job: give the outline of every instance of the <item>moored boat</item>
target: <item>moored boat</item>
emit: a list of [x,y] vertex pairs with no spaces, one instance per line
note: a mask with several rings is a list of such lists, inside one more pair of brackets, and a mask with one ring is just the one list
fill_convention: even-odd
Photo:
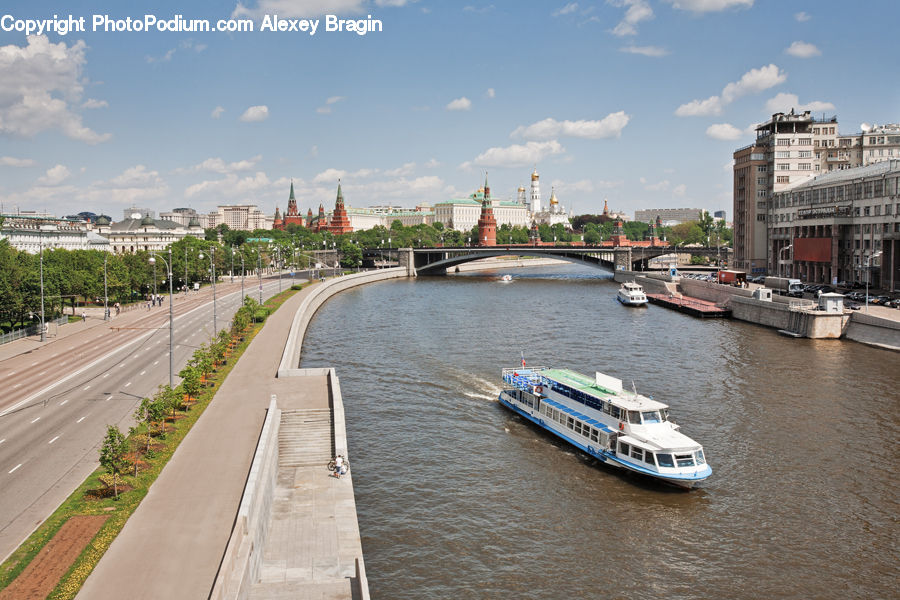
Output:
[[502,369],[503,382],[510,387],[501,391],[499,397],[501,404],[608,465],[626,470],[683,488],[694,488],[711,475],[712,469],[706,462],[702,446],[679,431],[679,426],[670,420],[668,406],[645,396],[624,390],[621,380],[597,372],[594,378],[566,369],[552,369],[544,367]]
[[617,300],[625,305],[632,306],[643,306],[647,305],[648,301],[647,297],[641,285],[633,282],[624,282],[621,286],[617,293]]
[[500,277],[500,281],[503,282],[511,282],[512,280],[512,276],[508,274],[505,274]]

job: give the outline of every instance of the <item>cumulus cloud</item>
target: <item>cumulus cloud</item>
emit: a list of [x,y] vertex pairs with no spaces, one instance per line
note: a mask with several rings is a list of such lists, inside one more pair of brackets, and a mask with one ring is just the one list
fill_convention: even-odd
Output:
[[570,192],[585,193],[593,192],[597,189],[593,181],[585,179],[573,182],[568,182],[561,180],[553,180],[551,183],[551,188],[560,193]]
[[674,187],[672,191],[673,195],[680,196],[685,196],[686,192],[686,185],[684,184],[680,184],[675,187]]
[[715,12],[719,12],[733,8],[749,8],[753,6],[755,0],[668,0],[674,8],[698,13]]
[[809,58],[821,55],[821,51],[813,44],[800,41],[795,41],[784,51],[789,55],[800,58]]
[[225,111],[224,107],[218,106],[213,109],[213,110],[210,115],[211,117],[218,120]]
[[571,2],[551,13],[551,17],[552,16],[556,17],[573,13],[578,10],[578,2]]
[[316,109],[318,114],[330,114],[332,111],[332,105],[333,105],[346,99],[344,96],[333,96],[326,99],[325,106],[320,107]]
[[246,159],[229,163],[219,157],[208,158],[198,164],[186,169],[178,169],[175,171],[181,173],[188,172],[204,171],[224,174],[234,172],[247,171],[256,167],[257,163],[262,159],[262,155],[256,155],[256,156]]
[[668,55],[669,51],[664,48],[656,46],[636,46],[632,45],[619,48],[620,52],[637,54],[649,57],[663,57]]
[[471,109],[472,102],[468,98],[464,97],[462,97],[453,100],[445,106],[446,109],[452,111],[466,111]]
[[615,35],[620,37],[637,34],[636,25],[642,21],[653,18],[654,14],[652,9],[645,0],[621,0],[614,5],[621,7],[627,7],[626,13],[622,19],[611,32]]
[[782,112],[788,112],[792,109],[802,112],[808,110],[814,112],[830,111],[835,109],[835,105],[829,102],[815,101],[804,103],[799,103],[799,98],[796,94],[784,93],[780,93],[766,102],[766,110],[771,113]]
[[489,98],[495,98],[495,92],[494,88],[488,88],[488,89],[486,92],[486,96]]
[[218,180],[207,180],[188,186],[184,193],[185,197],[190,198],[202,194],[212,194],[231,198],[251,196],[268,188],[272,184],[264,172],[258,170],[256,173],[242,178],[233,172]]
[[[670,185],[670,180],[663,180],[653,184],[645,184],[644,189],[648,191],[665,191],[669,189]],[[644,183],[647,181],[642,177],[640,182]]]
[[439,167],[441,163],[436,159],[432,158],[426,162],[424,166],[427,168],[434,168]]
[[416,162],[408,162],[397,168],[388,170],[384,172],[385,175],[391,177],[396,177],[407,176],[412,175],[414,171],[416,166]]
[[2,156],[0,159],[0,166],[6,166],[20,168],[32,167],[37,164],[35,160],[31,159],[25,159],[7,156]]
[[68,168],[59,164],[47,170],[45,174],[37,180],[37,185],[52,186],[57,186],[70,177],[71,174]]
[[472,161],[468,161],[462,164],[460,168],[467,169],[474,165],[490,167],[520,167],[529,165],[539,162],[548,156],[561,154],[566,151],[556,139],[544,142],[530,141],[523,145],[515,144],[505,147],[493,147],[480,154]]
[[81,106],[82,108],[89,109],[97,109],[107,107],[109,106],[107,101],[103,100],[97,100],[92,98],[85,101]]
[[344,170],[332,168],[328,168],[315,176],[312,182],[317,184],[326,183],[335,183],[340,179],[348,178],[355,179],[363,179],[376,174],[380,171],[374,168],[362,168],[352,172]]
[[800,22],[804,22],[808,21],[812,18],[811,17],[808,13],[802,11],[797,13],[794,16],[796,21]]
[[707,128],[706,133],[707,136],[713,139],[720,140],[735,140],[741,137],[743,133],[741,130],[728,123],[712,124]]
[[[95,144],[108,140],[112,135],[98,133],[83,125],[81,116],[72,111],[72,105],[80,101],[86,80],[82,72],[86,63],[84,41],[80,40],[69,46],[62,42],[53,45],[46,36],[27,36],[27,46],[8,45],[0,47],[0,80],[3,84],[0,88],[0,135],[10,135],[20,137],[31,137],[46,130],[56,130],[73,139],[91,144]],[[89,101],[85,104],[99,101]]]
[[743,96],[763,91],[784,82],[787,77],[775,64],[770,65],[756,69],[752,69],[744,74],[739,81],[729,83],[724,87],[720,96],[712,96],[704,100],[694,100],[678,107],[674,113],[678,116],[704,116],[721,114],[723,107],[737,99]]
[[268,118],[269,114],[267,106],[263,105],[259,105],[257,106],[251,106],[241,115],[240,120],[244,122],[260,122],[265,120]]
[[600,120],[558,121],[550,117],[527,126],[521,126],[512,132],[511,137],[515,138],[537,140],[548,140],[562,136],[592,139],[599,139],[615,137],[620,137],[623,130],[630,120],[630,116],[623,111],[610,114]]

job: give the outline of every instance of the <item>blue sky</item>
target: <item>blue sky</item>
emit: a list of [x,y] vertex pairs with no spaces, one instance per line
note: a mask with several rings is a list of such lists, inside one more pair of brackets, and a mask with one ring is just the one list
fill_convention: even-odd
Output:
[[[205,213],[219,204],[255,203],[268,213],[285,208],[291,178],[302,210],[332,205],[339,176],[348,206],[431,203],[473,192],[488,170],[493,194],[512,198],[537,165],[546,201],[553,185],[562,204],[577,214],[601,212],[605,197],[614,211],[679,206],[731,211],[731,152],[753,141],[752,127],[779,110],[811,108],[816,115],[838,116],[840,133],[858,133],[860,124],[900,122],[900,83],[893,72],[899,4],[893,1],[618,0],[573,2],[385,0],[268,0],[173,2],[89,2],[3,2],[0,24],[59,16],[85,17],[88,31],[27,37],[20,31],[0,31],[0,196],[3,211],[44,210],[61,215],[87,210],[120,218],[131,204],[159,211],[188,206]],[[257,32],[92,32],[93,14],[118,19],[155,15],[159,20],[253,18]],[[321,20],[317,33],[258,31],[263,15]],[[324,14],[346,19],[380,19],[384,31],[366,34],[324,31]]]

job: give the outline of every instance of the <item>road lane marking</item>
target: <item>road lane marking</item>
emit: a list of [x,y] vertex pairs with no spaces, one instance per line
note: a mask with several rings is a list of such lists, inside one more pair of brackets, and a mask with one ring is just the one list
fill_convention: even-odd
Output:
[[30,424],[33,424],[37,422],[42,417],[38,417],[36,418],[30,422],[32,423]]
[[46,372],[46,370],[42,371],[39,373],[38,374],[39,376],[45,374]]
[[23,465],[21,463],[19,464],[8,472],[10,474],[11,474],[17,470]]
[[19,383],[13,386],[13,388],[16,388],[22,385],[23,384]]
[[83,391],[87,391],[92,386],[88,385],[83,388]]
[[158,360],[153,363],[154,366],[158,364],[159,362]]
[[141,376],[145,375],[146,371],[147,370],[140,372],[139,376],[140,375]]
[[109,377],[108,376],[111,374],[107,372],[107,374],[106,372],[103,376],[103,378]]
[[124,387],[127,387],[131,385],[131,382],[127,382],[129,383],[126,383]]
[[55,357],[59,355],[59,353],[55,353],[51,355],[51,357]]
[[31,366],[34,366],[38,364],[37,360],[36,362],[31,363]]
[[67,399],[60,403],[60,406],[62,406],[66,404],[69,400]]
[[11,376],[15,374],[17,372],[13,371],[10,371],[8,375]]
[[51,444],[55,442],[61,436],[56,436],[47,443],[50,444]]
[[79,423],[83,421],[86,417],[87,416],[82,416],[81,418],[76,421],[76,423]]
[[0,444],[4,443],[6,440],[6,438],[5,438],[1,440],[0,439]]

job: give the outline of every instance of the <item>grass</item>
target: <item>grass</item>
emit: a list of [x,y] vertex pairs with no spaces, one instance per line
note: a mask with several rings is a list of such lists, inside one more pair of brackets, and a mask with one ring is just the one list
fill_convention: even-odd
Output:
[[[136,509],[179,445],[213,399],[217,391],[264,323],[252,323],[240,342],[236,345],[226,365],[222,365],[206,379],[215,383],[212,387],[203,388],[191,408],[172,424],[164,439],[154,438],[153,458],[143,456],[145,467],[137,476],[125,475],[125,483],[134,488],[119,495],[118,499],[92,497],[89,492],[104,488],[99,479],[104,472],[100,467],[84,481],[0,567],[0,591],[9,585],[53,537],[70,517],[81,515],[106,515],[110,516],[48,597],[55,600],[73,599],[89,575],[131,515]],[[263,303],[271,313],[278,309],[296,290],[288,289]],[[140,425],[128,439],[131,444],[135,435],[146,433],[146,425]]]

